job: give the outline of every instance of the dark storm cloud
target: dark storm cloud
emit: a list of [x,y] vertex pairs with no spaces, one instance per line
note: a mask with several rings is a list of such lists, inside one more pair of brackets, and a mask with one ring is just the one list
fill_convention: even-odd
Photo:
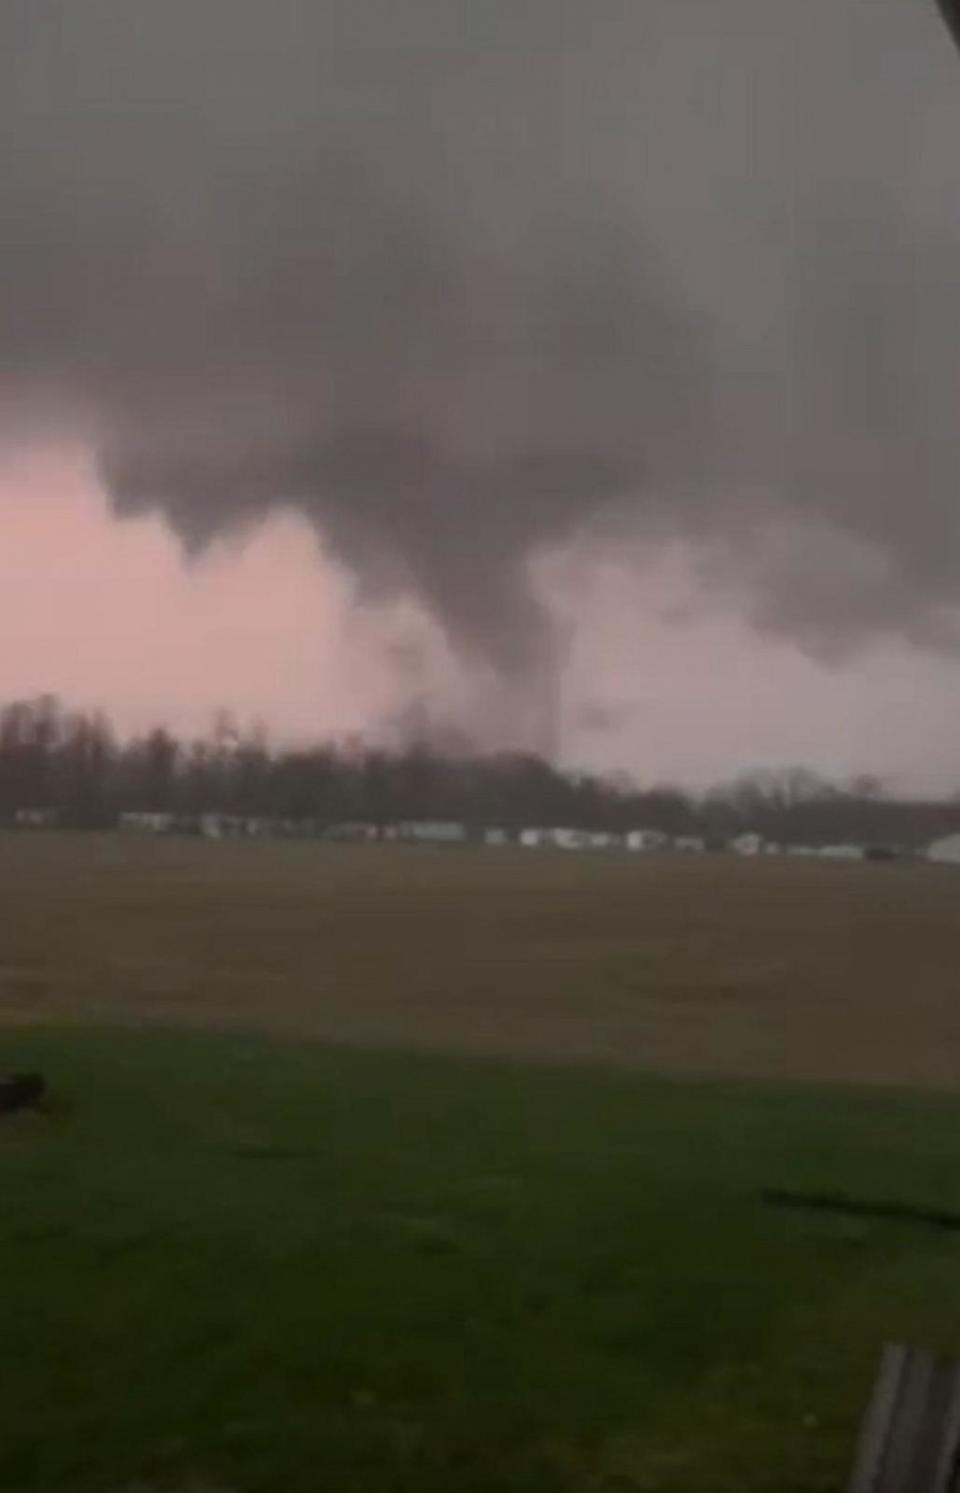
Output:
[[[521,673],[548,664],[556,645],[526,580],[529,555],[604,515],[631,515],[717,551],[763,628],[861,638],[881,629],[952,647],[942,615],[960,596],[957,502],[960,305],[957,215],[960,72],[929,0],[475,0],[8,0],[0,12],[0,375],[10,400],[74,414],[95,432],[104,476],[118,514],[159,506],[192,549],[282,503],[304,510],[369,589],[414,588],[463,654]],[[832,563],[797,562],[755,538],[784,513],[820,536]]]

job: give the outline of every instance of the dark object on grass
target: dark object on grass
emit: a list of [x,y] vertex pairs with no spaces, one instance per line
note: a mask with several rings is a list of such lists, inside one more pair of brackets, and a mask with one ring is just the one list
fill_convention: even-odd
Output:
[[901,852],[895,847],[877,844],[865,847],[864,856],[866,860],[872,862],[895,862],[902,858]]
[[922,1207],[895,1201],[855,1199],[841,1193],[801,1193],[766,1187],[761,1193],[762,1201],[770,1206],[837,1212],[851,1215],[922,1223],[945,1229],[960,1230],[960,1214],[946,1210]]
[[846,1493],[957,1493],[960,1450],[960,1362],[938,1360],[926,1350],[888,1344],[884,1348],[872,1396],[862,1423],[853,1472]]
[[46,1092],[46,1082],[40,1073],[22,1073],[0,1078],[0,1114],[10,1113],[29,1108],[36,1108],[42,1100]]

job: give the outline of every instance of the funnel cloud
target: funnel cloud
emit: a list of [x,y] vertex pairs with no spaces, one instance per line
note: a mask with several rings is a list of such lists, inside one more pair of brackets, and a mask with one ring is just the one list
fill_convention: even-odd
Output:
[[408,592],[423,602],[463,661],[549,697],[563,647],[529,575],[539,551],[580,541],[682,539],[700,556],[703,589],[733,596],[754,624],[818,653],[838,653],[889,633],[938,651],[960,646],[960,226],[960,71],[932,0],[928,0],[414,0],[9,0],[0,14],[0,162],[5,230],[0,251],[0,379],[11,419],[71,425],[90,438],[116,515],[160,510],[191,551],[280,507],[304,512],[371,597]]

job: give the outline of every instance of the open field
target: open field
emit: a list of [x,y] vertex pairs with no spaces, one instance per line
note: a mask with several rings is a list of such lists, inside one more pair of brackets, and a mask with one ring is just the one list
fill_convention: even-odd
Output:
[[960,1353],[960,1236],[917,1225],[769,1210],[757,1199],[760,1187],[835,1189],[960,1210],[960,919],[960,874],[935,868],[487,853],[26,836],[0,838],[0,1069],[41,1068],[53,1080],[52,1110],[0,1121],[0,1490],[4,1493],[173,1493],[224,1488],[243,1493],[804,1493],[841,1488],[881,1341],[896,1337]]
[[859,865],[765,859],[592,856],[516,851],[475,851],[153,840],[134,837],[0,836],[0,1014],[8,1019],[132,1020],[258,1028],[354,1043],[625,1063],[665,1071],[954,1086],[960,1076],[960,871],[919,865]]

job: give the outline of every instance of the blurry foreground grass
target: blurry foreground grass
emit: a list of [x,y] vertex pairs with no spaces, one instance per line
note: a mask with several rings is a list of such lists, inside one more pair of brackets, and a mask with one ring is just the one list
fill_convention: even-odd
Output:
[[960,1239],[925,1228],[768,1211],[756,1199],[760,1185],[834,1187],[960,1208],[960,1101],[944,1096],[676,1082],[594,1070],[558,1071],[487,1061],[350,1051],[243,1036],[46,1028],[4,1030],[3,1067],[43,1067],[57,1092],[53,1113],[0,1122],[0,1488],[26,1493],[213,1486],[259,1493],[554,1493],[641,1489],[796,1493],[841,1487],[881,1340],[896,1336],[960,1351]]

